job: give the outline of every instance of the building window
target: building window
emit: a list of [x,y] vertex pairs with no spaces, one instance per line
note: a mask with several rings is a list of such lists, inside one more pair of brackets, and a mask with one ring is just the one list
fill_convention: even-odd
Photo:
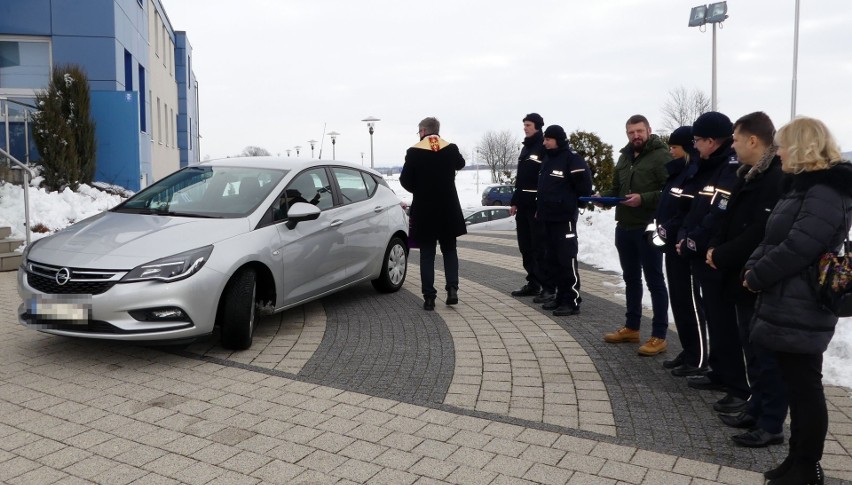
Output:
[[125,81],[125,91],[133,91],[133,60],[131,54],[125,49],[124,53]]
[[47,87],[49,83],[51,70],[51,56],[49,40],[39,40],[35,41],[25,40],[6,39],[0,38],[0,89],[6,90],[15,89],[42,89]]
[[161,102],[159,96],[157,99],[157,137],[158,143],[162,144],[162,123],[161,106]]
[[142,132],[147,132],[146,107],[145,73],[144,67],[141,65],[138,66],[139,90],[139,99],[140,121],[140,128]]
[[157,12],[155,18],[155,53],[159,58],[160,54],[160,35],[161,22],[159,12]]

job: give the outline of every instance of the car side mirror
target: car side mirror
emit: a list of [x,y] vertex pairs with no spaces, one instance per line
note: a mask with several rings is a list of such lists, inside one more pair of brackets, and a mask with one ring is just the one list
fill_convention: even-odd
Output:
[[287,215],[288,219],[285,226],[289,229],[295,228],[298,223],[303,221],[316,220],[322,211],[314,205],[302,202],[295,202],[290,208]]

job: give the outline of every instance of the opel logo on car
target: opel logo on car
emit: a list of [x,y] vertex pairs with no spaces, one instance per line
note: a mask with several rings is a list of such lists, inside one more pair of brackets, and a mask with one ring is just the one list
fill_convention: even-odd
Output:
[[55,274],[55,280],[57,284],[61,286],[66,284],[71,278],[71,271],[67,268],[62,268]]

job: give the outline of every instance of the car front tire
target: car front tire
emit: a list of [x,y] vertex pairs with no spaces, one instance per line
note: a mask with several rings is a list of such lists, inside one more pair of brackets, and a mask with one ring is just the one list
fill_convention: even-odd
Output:
[[248,349],[252,343],[253,334],[256,324],[256,271],[251,268],[243,268],[236,274],[228,284],[224,292],[220,308],[221,324],[221,342],[222,346],[229,349],[240,350]]
[[393,237],[390,242],[385,252],[381,272],[378,278],[371,281],[375,289],[383,293],[390,293],[398,291],[404,283],[407,272],[407,246],[400,237]]

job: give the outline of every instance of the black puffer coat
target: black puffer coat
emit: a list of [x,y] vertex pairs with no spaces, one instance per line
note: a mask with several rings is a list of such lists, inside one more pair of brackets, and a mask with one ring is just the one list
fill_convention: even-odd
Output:
[[751,340],[771,350],[794,353],[818,354],[825,351],[833,335],[838,318],[820,304],[816,295],[815,286],[817,275],[816,262],[823,253],[836,249],[848,234],[852,207],[852,164],[845,162],[829,169],[801,173],[790,177],[792,187],[779,201],[768,218],[765,237],[746,264],[745,279],[752,290],[759,291],[751,333]]

